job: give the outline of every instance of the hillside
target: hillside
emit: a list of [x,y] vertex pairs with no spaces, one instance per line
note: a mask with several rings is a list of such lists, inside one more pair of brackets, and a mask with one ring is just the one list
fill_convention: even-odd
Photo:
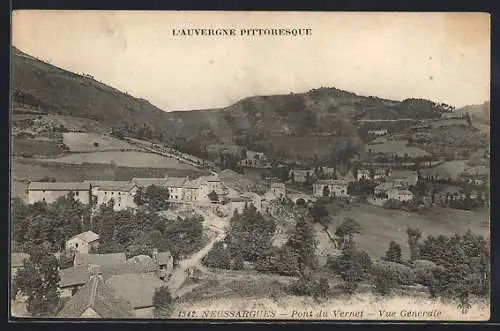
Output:
[[164,112],[143,99],[136,98],[95,80],[92,76],[75,74],[34,58],[13,48],[12,65],[13,108],[44,113],[92,119],[115,130],[121,130],[123,134],[149,140],[154,139],[175,145],[180,149],[195,155],[203,156],[203,146],[214,144],[238,144],[251,149],[262,150],[276,157],[329,159],[333,153],[341,153],[348,150],[347,154],[362,149],[363,142],[358,135],[359,127],[357,123],[358,119],[438,118],[443,111],[448,111],[449,106],[420,99],[408,99],[400,102],[373,97],[361,96],[334,88],[319,88],[300,94],[249,97],[225,108],[204,110]]

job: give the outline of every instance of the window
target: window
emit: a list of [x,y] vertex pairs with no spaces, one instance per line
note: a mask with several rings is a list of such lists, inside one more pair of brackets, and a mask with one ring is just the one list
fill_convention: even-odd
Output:
[[43,200],[45,203],[46,200],[44,196]]
[[77,190],[76,195],[77,196],[79,196],[79,192]]
[[47,191],[44,190],[41,192],[45,193]]
[[107,195],[107,192],[104,192],[105,195]]
[[114,195],[114,192],[111,192],[112,195]]

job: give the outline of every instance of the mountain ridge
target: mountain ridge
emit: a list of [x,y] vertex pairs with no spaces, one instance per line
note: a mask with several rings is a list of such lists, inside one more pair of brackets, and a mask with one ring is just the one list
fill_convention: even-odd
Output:
[[96,80],[91,76],[77,74],[42,61],[13,47],[12,52],[12,87],[14,108],[38,109],[53,114],[88,118],[102,123],[124,134],[172,144],[195,155],[203,156],[205,144],[236,144],[251,148],[262,149],[273,155],[313,157],[317,155],[327,159],[333,151],[344,148],[356,150],[362,148],[363,142],[359,134],[358,119],[439,118],[443,112],[450,112],[453,107],[423,99],[410,98],[398,101],[369,96],[362,96],[332,87],[322,87],[302,93],[247,97],[227,107],[167,112],[155,106],[145,99],[135,97]]

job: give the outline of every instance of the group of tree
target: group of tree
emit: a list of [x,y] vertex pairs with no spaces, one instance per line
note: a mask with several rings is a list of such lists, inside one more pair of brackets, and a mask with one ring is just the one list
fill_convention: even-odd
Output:
[[271,250],[272,238],[276,230],[274,219],[263,215],[252,204],[244,206],[242,213],[235,212],[230,221],[230,226],[229,233],[222,242],[216,243],[211,251],[201,260],[206,266],[229,269],[241,269],[243,266],[243,261],[255,262],[266,257],[267,253]]
[[90,228],[90,211],[88,206],[81,203],[69,195],[61,197],[53,203],[37,202],[33,204],[25,204],[21,199],[13,198],[11,205],[11,239],[15,241],[22,251],[29,251],[31,246],[38,246],[43,244],[52,252],[57,252],[63,250],[67,239]]
[[351,195],[352,196],[357,196],[363,199],[364,198],[365,199],[374,194],[374,189],[377,185],[377,183],[373,181],[364,179],[361,179],[363,180],[353,182],[349,182],[347,189],[347,194]]
[[169,198],[170,196],[168,188],[163,187],[155,185],[151,185],[145,188],[140,187],[134,197],[134,203],[138,206],[146,206],[150,208],[155,211],[159,211],[168,209],[169,205]]
[[104,253],[125,252],[131,256],[141,254],[150,255],[153,248],[170,251],[174,258],[178,258],[191,253],[200,247],[202,243],[203,233],[203,217],[196,215],[183,219],[179,217],[176,219],[168,219],[160,215],[154,210],[147,208],[140,208],[135,212],[129,209],[116,211],[111,203],[101,206],[98,212],[93,219],[93,231],[99,234],[101,238],[99,247],[97,252]]

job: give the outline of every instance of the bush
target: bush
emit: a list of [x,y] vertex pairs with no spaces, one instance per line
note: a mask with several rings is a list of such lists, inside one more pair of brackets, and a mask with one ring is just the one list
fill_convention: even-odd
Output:
[[[409,267],[402,264],[386,261],[378,261],[373,264],[374,268],[382,269],[386,269],[392,274],[393,274],[398,285],[412,285],[416,283],[416,278],[414,273]],[[385,270],[384,273],[385,275]]]
[[396,287],[397,287],[398,283],[398,276],[394,269],[388,267],[384,265],[379,264],[375,264],[372,269],[373,280],[373,284],[377,293],[382,295],[386,295],[390,294],[391,290]]
[[209,252],[202,259],[202,264],[208,267],[224,269],[233,270],[239,270],[243,269],[243,264],[244,260],[240,253],[231,254],[231,249],[224,246],[225,242],[217,242]]
[[267,256],[261,259],[257,260],[255,267],[255,271],[275,273],[280,275],[289,276],[296,276],[299,269],[299,265],[297,256],[293,252],[290,248],[286,247],[282,249],[280,248],[274,248],[269,252]]

